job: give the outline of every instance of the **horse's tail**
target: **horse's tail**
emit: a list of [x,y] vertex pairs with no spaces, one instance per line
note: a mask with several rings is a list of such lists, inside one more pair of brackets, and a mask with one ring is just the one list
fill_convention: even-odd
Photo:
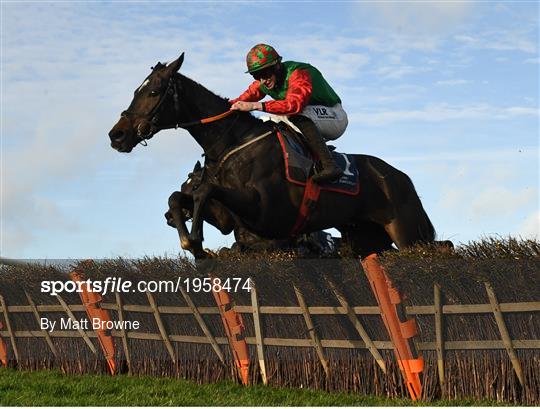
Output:
[[409,176],[402,172],[398,172],[402,175],[403,179],[407,181],[410,188],[409,191],[409,199],[415,203],[415,206],[418,210],[419,219],[418,220],[418,229],[420,237],[422,242],[429,243],[435,241],[436,237],[436,231],[431,221],[424,208],[413,183]]
[[368,168],[377,184],[397,212],[397,205],[406,206],[409,210],[407,215],[415,219],[410,221],[415,223],[417,230],[417,236],[421,242],[431,242],[435,241],[436,235],[436,231],[423,206],[412,181],[408,175],[401,171],[393,167],[379,158],[369,157],[367,161]]

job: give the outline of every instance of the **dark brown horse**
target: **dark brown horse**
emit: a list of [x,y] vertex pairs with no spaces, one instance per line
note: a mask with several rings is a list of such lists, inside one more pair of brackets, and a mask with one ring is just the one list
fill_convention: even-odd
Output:
[[[191,234],[177,223],[182,247],[193,249],[195,257],[202,257],[202,212],[206,201],[212,199],[221,203],[249,230],[263,237],[274,239],[287,238],[295,224],[304,189],[286,182],[283,155],[272,124],[264,122],[247,113],[235,113],[215,122],[201,124],[200,119],[217,115],[229,110],[228,100],[214,94],[201,85],[178,72],[183,61],[183,55],[168,65],[158,63],[136,92],[130,105],[109,133],[111,146],[121,152],[129,152],[139,143],[144,143],[162,129],[184,127],[203,149],[205,154],[204,181],[194,194],[194,218]],[[317,204],[300,233],[309,232],[336,227],[358,256],[363,256],[389,249],[393,242],[399,249],[420,242],[433,242],[435,231],[408,176],[375,156],[353,155],[360,177],[361,193],[355,196],[323,191]],[[174,221],[181,220],[180,209],[172,209]]]

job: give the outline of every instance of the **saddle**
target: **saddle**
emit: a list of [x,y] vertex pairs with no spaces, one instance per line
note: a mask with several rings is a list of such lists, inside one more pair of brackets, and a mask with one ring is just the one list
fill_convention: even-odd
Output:
[[[303,136],[297,132],[287,124],[281,122],[276,125],[278,139],[281,146],[285,164],[286,178],[288,182],[298,185],[305,186],[308,182],[309,178],[313,175],[317,166],[317,160],[307,146],[303,140]],[[325,183],[320,185],[320,190],[324,190],[349,195],[357,195],[360,190],[358,172],[354,159],[349,155],[344,153],[336,152],[331,148],[331,153],[335,162],[343,171],[343,175],[338,179],[334,181]]]

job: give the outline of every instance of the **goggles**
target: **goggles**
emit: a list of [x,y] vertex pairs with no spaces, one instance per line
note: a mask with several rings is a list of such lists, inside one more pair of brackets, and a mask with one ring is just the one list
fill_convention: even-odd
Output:
[[271,77],[275,72],[275,67],[273,64],[272,66],[256,71],[252,73],[251,74],[255,80],[267,79]]

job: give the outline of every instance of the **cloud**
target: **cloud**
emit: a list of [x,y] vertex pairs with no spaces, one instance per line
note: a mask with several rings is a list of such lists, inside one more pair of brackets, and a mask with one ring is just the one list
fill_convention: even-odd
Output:
[[386,30],[402,34],[427,35],[434,35],[445,34],[454,30],[461,24],[465,22],[474,13],[475,5],[470,2],[418,2],[386,1],[384,2],[377,2],[361,3],[357,5],[360,12],[369,14],[377,24],[383,26]]
[[364,37],[353,37],[349,39],[350,46],[363,48],[373,52],[382,53],[397,53],[401,54],[409,51],[430,52],[436,51],[441,45],[441,40],[436,36],[415,35],[401,32],[397,33],[386,30],[381,30],[375,35]]
[[492,186],[474,193],[470,198],[470,207],[472,215],[476,218],[496,217],[507,217],[511,214],[519,211],[534,201],[538,194],[537,190],[527,188],[518,190],[508,188],[501,186]]
[[358,112],[349,114],[349,121],[375,126],[388,124],[389,122],[408,121],[413,121],[436,122],[449,120],[466,119],[485,119],[502,120],[522,116],[538,117],[540,112],[537,108],[516,106],[506,107],[498,107],[485,104],[458,105],[442,104],[431,104],[421,109],[405,110],[378,111],[374,112]]
[[416,75],[425,72],[431,71],[432,69],[426,66],[422,67],[408,65],[402,64],[397,65],[389,65],[381,67],[376,70],[375,74],[383,79],[398,80],[405,76],[410,75]]
[[[437,180],[430,185],[429,193],[433,198],[433,202],[428,204],[427,208],[434,219],[437,229],[460,239],[467,237],[474,239],[483,234],[508,234],[515,236],[531,237],[538,215],[538,175],[524,174],[520,167],[525,168],[533,157],[529,154],[527,158],[504,157],[500,151],[495,157],[491,157],[491,151],[487,151],[484,158],[463,158],[452,167],[444,159],[425,164],[419,163],[417,168],[421,169],[421,173]],[[440,169],[435,172],[430,173],[429,169],[446,165],[448,169]],[[501,163],[505,163],[508,171],[501,170]],[[536,219],[530,213],[534,212]]]
[[387,107],[399,103],[401,107],[408,104],[414,100],[426,97],[426,92],[429,91],[426,87],[416,84],[401,82],[403,83],[393,83],[392,86],[384,85],[373,87],[368,84],[364,86],[355,86],[355,85],[344,87],[343,91],[339,93],[349,108],[348,112],[352,113],[353,111],[362,109],[366,106],[380,105]]
[[[393,162],[435,162],[440,164],[460,161],[475,162],[501,162],[513,157],[517,161],[521,162],[526,161],[533,163],[538,161],[538,146],[525,146],[518,148],[485,148],[477,150],[467,149],[456,151],[445,150],[434,152],[422,152],[422,154],[401,156],[388,156],[386,159]],[[494,180],[508,182],[517,176],[516,171],[511,168],[505,167],[489,168],[488,173],[490,180]],[[466,163],[459,163],[456,168],[454,164],[452,166],[452,173],[460,177],[464,177],[467,171]],[[465,180],[461,180],[460,183],[465,184]],[[439,172],[443,173],[448,170]]]
[[540,64],[540,57],[535,57],[537,58],[529,58],[524,60],[523,62],[527,64]]
[[460,79],[450,79],[448,80],[441,80],[436,82],[435,85],[446,86],[464,85],[467,84],[471,83],[471,81],[470,80]]
[[[89,108],[85,114],[76,112],[68,105],[63,105],[49,111],[50,116],[38,119],[31,134],[23,136],[23,140],[14,140],[7,135],[3,134],[2,147],[3,160],[2,167],[2,194],[0,200],[4,221],[3,227],[4,241],[2,251],[18,255],[22,248],[39,239],[35,232],[36,229],[44,229],[52,232],[57,231],[69,232],[78,228],[79,223],[75,220],[65,216],[60,201],[66,195],[61,193],[67,184],[87,179],[107,156],[99,154],[99,143],[95,136],[101,134],[101,129],[86,115],[93,111]],[[53,200],[50,190],[58,192]]]
[[530,214],[526,218],[523,222],[518,228],[518,232],[520,236],[526,238],[540,240],[540,212],[537,211]]
[[311,34],[297,39],[284,35],[274,35],[271,41],[275,44],[279,44],[278,51],[285,59],[303,59],[316,67],[329,79],[341,81],[356,78],[363,67],[365,67],[370,61],[370,56],[364,51],[352,51],[351,46],[352,38],[338,35],[331,37]]
[[514,29],[512,30],[504,29],[492,30],[474,34],[460,34],[454,36],[454,40],[463,46],[474,49],[482,49],[502,51],[518,51],[529,54],[534,54],[538,52],[537,44],[530,38],[531,32],[521,29]]

